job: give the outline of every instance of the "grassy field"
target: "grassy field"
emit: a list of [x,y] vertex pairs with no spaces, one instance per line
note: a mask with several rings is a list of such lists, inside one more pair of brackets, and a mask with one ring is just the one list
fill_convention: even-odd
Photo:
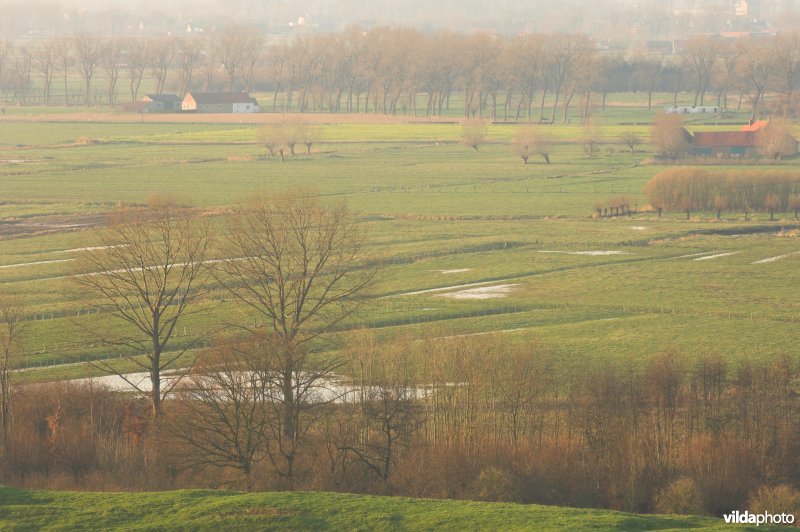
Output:
[[[365,496],[347,494],[290,492],[249,494],[200,490],[157,493],[80,493],[27,491],[0,487],[0,527],[5,530],[58,529],[148,530],[163,529],[224,530],[525,530],[728,530],[721,519],[681,516],[640,515],[617,512],[528,505]],[[737,530],[753,530],[757,528],[737,525]],[[778,528],[760,526],[757,530],[774,530]]]
[[[582,145],[585,130],[575,123],[542,128],[554,144],[549,165],[534,157],[526,166],[510,147],[518,126],[511,124],[488,125],[488,142],[476,151],[458,144],[460,127],[452,123],[350,123],[318,125],[319,139],[308,156],[303,145],[283,164],[255,143],[255,125],[232,123],[121,123],[79,120],[63,114],[64,122],[30,122],[22,108],[5,117],[0,130],[0,291],[23,297],[31,321],[19,367],[44,369],[21,373],[17,378],[47,380],[88,374],[85,366],[62,365],[82,360],[120,356],[99,345],[84,329],[110,327],[106,316],[89,313],[90,304],[70,280],[77,254],[91,243],[88,227],[102,220],[99,215],[125,203],[145,203],[151,194],[171,194],[218,215],[258,191],[272,192],[299,186],[312,188],[331,200],[345,199],[369,231],[371,253],[385,264],[367,310],[347,324],[389,331],[402,326],[419,335],[502,332],[510,335],[533,334],[561,353],[564,366],[578,368],[610,362],[634,368],[664,349],[678,349],[689,360],[714,352],[736,362],[787,355],[795,361],[800,305],[795,288],[800,280],[798,225],[789,212],[770,223],[768,213],[726,213],[717,221],[715,213],[657,215],[645,211],[644,183],[663,167],[644,163],[654,155],[646,143],[634,157],[615,141],[629,129],[646,139],[651,113],[619,104],[599,116],[601,145],[596,156],[587,158]],[[208,311],[185,322],[177,346],[195,333],[251,319],[212,285],[202,307]],[[595,219],[593,204],[624,194],[639,211],[631,216]],[[691,129],[724,128],[711,118],[689,124]],[[465,290],[483,287],[494,297],[480,298]],[[728,121],[744,122],[744,114]]]

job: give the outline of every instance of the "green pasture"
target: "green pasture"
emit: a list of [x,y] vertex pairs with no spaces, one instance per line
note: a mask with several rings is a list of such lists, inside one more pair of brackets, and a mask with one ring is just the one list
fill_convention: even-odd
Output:
[[[70,362],[112,358],[117,363],[136,352],[111,352],[90,333],[118,327],[105,314],[91,313],[92,303],[74,284],[75,258],[92,243],[90,226],[102,222],[101,214],[123,204],[144,203],[153,194],[170,195],[216,213],[215,228],[224,225],[224,210],[260,192],[270,193],[295,187],[312,188],[330,200],[346,200],[368,230],[370,255],[383,266],[364,310],[343,326],[344,331],[367,326],[387,334],[402,327],[416,335],[493,333],[512,336],[532,334],[563,355],[563,365],[578,368],[597,363],[639,367],[657,352],[672,348],[690,361],[711,352],[725,356],[734,364],[786,355],[796,361],[800,307],[796,287],[800,285],[798,226],[790,212],[771,223],[767,213],[722,213],[696,213],[687,221],[683,213],[647,213],[643,185],[664,166],[649,164],[653,149],[643,142],[634,156],[618,140],[629,130],[647,139],[652,113],[615,103],[601,116],[595,133],[601,144],[592,158],[584,151],[585,128],[577,124],[535,127],[552,142],[551,165],[534,155],[526,166],[511,148],[517,124],[487,125],[488,142],[476,151],[459,144],[460,127],[455,124],[320,124],[311,155],[302,144],[283,164],[256,143],[256,126],[230,124],[33,122],[5,120],[0,129],[0,291],[22,297],[30,320],[19,368],[38,368],[19,374],[25,380],[80,376],[90,370]],[[173,347],[183,349],[196,334],[205,335],[256,319],[216,286],[209,286],[198,307],[202,312],[187,319]],[[625,195],[636,212],[627,217],[595,218],[594,204]],[[690,128],[724,128],[708,117],[688,124]],[[490,297],[477,297],[474,289],[487,289]],[[783,169],[795,168],[795,161],[781,163]]]
[[[128,530],[181,529],[204,530],[343,530],[580,530],[727,530],[722,519],[685,516],[641,515],[612,511],[498,503],[382,497],[332,493],[285,492],[244,493],[202,490],[176,491],[157,493],[95,493],[31,491],[0,487],[0,527],[9,530],[68,530],[79,529]],[[756,527],[737,526],[742,530],[756,530]],[[759,530],[774,530],[778,528],[761,526]]]

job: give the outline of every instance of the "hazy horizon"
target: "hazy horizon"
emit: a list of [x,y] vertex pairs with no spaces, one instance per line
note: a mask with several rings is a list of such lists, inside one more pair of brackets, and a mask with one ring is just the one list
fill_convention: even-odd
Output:
[[394,25],[412,27],[426,31],[449,30],[462,32],[485,31],[506,35],[528,32],[560,31],[585,33],[596,39],[639,40],[668,39],[695,33],[717,33],[727,31],[776,31],[797,25],[800,20],[797,0],[782,0],[773,2],[734,0],[687,0],[657,1],[613,0],[598,2],[579,0],[557,4],[542,1],[500,0],[444,0],[434,3],[421,0],[412,0],[401,3],[379,0],[365,4],[350,0],[307,0],[299,2],[242,0],[189,2],[183,0],[167,3],[144,0],[136,2],[113,0],[102,2],[82,0],[39,1],[23,4],[6,0],[0,3],[0,36],[10,38],[29,36],[44,36],[80,32],[114,35],[119,34],[180,34],[194,31],[215,32],[235,24],[252,24],[267,33],[327,32],[340,30],[348,26]]

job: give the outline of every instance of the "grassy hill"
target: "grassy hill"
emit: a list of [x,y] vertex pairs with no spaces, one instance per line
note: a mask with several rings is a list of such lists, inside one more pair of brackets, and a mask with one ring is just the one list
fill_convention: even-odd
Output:
[[[282,530],[312,529],[319,530],[587,530],[729,530],[720,519],[700,517],[641,515],[609,511],[528,505],[366,496],[335,493],[273,492],[248,494],[233,492],[198,490],[151,493],[91,493],[32,491],[0,487],[0,528],[12,530],[45,529],[145,529],[248,530],[259,529]],[[742,526],[737,526],[737,530],[748,530]]]

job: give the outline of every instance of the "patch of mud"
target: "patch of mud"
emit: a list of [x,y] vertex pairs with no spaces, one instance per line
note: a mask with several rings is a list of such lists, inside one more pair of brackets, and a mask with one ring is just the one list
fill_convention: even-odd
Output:
[[732,252],[728,252],[720,253],[712,255],[704,256],[693,259],[695,261],[701,261],[719,258],[734,255],[740,253],[740,251],[736,251]]
[[93,214],[91,215],[63,215],[41,216],[21,219],[13,218],[0,220],[0,239],[36,236],[50,234],[74,231],[105,223],[105,214]]
[[505,284],[503,285],[497,285],[471,288],[454,292],[441,294],[437,294],[437,297],[445,297],[455,299],[486,299],[503,298],[510,294],[518,284]]

